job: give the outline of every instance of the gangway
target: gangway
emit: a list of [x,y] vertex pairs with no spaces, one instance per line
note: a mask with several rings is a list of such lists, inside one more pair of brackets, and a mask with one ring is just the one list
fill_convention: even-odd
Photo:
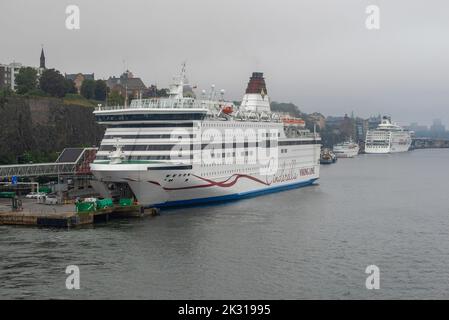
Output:
[[54,176],[63,175],[86,175],[90,174],[90,164],[95,158],[97,148],[66,148],[59,156],[57,160],[53,163],[22,164],[6,165],[0,166],[0,179],[9,178],[13,176],[22,177]]

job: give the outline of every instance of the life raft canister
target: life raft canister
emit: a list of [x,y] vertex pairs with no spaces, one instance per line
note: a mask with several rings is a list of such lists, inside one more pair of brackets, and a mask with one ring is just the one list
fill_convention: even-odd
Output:
[[233,107],[228,105],[227,106],[223,106],[222,111],[223,113],[227,114],[231,114],[233,111]]
[[286,117],[282,118],[283,123],[293,125],[305,125],[305,121],[299,118],[295,118]]

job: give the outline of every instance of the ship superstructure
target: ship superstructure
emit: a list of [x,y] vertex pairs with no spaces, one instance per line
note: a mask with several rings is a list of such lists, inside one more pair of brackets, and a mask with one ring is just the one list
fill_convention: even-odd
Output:
[[203,91],[201,98],[197,98],[185,75],[185,66],[180,76],[175,79],[167,98],[143,99],[132,100],[129,106],[110,106],[97,108],[94,113],[98,122],[108,126],[95,160],[91,165],[91,170],[97,179],[94,183],[95,188],[103,197],[118,196],[133,196],[142,205],[159,207],[194,204],[215,201],[231,200],[285,189],[309,185],[319,178],[320,136],[304,128],[304,122],[300,119],[285,116],[272,112],[263,74],[256,72],[252,74],[240,106],[223,99],[223,91],[216,93],[214,87],[208,95]]

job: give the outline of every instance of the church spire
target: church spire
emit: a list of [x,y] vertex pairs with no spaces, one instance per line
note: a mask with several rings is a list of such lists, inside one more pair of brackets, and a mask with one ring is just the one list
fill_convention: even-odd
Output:
[[46,68],[45,65],[45,57],[44,53],[43,46],[42,47],[40,59],[40,67],[41,69],[45,69]]

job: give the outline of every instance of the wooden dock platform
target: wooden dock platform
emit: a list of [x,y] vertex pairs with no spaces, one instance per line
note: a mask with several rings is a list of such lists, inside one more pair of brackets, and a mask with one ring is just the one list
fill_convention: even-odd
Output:
[[158,215],[159,211],[155,208],[148,208],[144,209],[138,205],[124,206],[116,205],[110,208],[101,209],[91,212],[81,212],[77,213],[73,204],[59,205],[45,205],[27,201],[23,206],[23,210],[19,211],[13,211],[9,208],[6,212],[4,205],[2,211],[0,207],[0,225],[24,225],[33,226],[56,227],[68,228],[73,227],[92,224],[102,221],[107,221],[113,218],[124,218],[129,217],[131,218]]

